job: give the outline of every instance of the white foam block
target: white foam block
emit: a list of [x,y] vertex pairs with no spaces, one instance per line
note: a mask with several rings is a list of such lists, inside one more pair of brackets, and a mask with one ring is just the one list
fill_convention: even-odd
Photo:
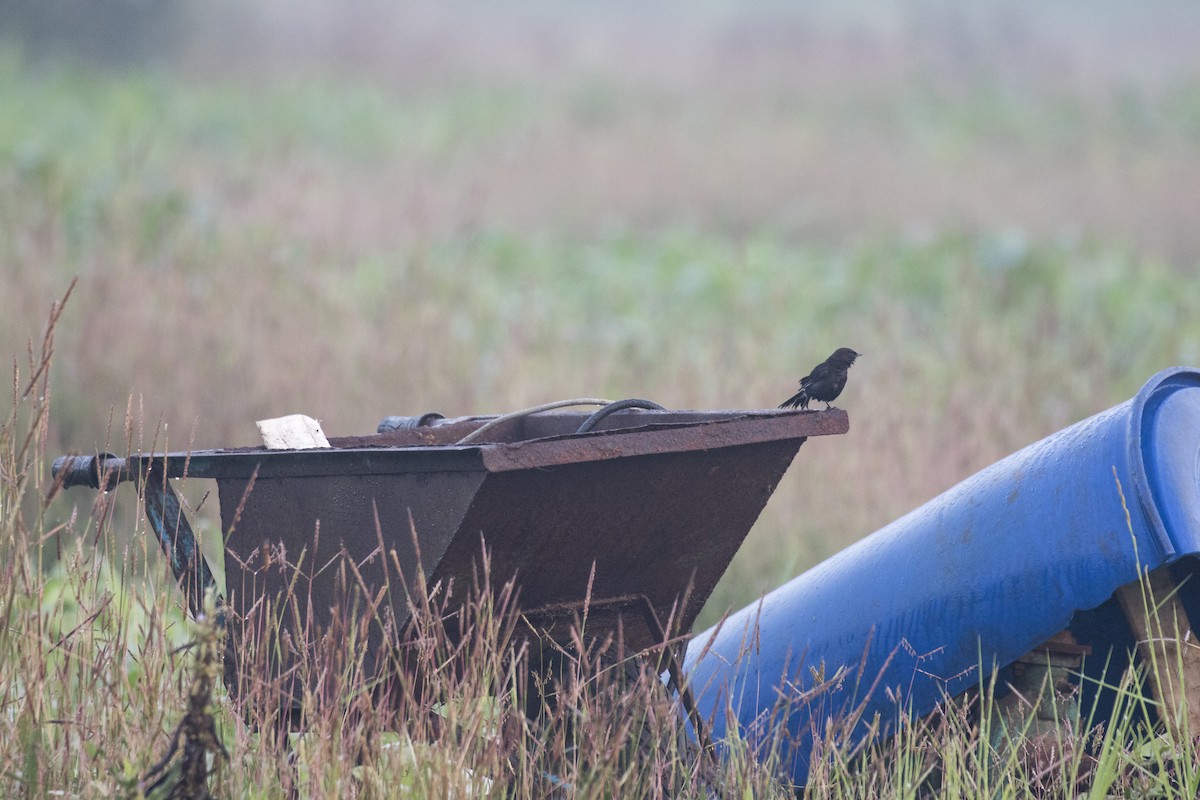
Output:
[[264,447],[273,450],[296,449],[329,448],[330,445],[317,420],[302,414],[295,414],[256,422]]

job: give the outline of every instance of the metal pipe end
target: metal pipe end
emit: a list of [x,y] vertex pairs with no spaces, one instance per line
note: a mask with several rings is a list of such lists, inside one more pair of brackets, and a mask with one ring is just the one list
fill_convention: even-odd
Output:
[[121,473],[126,461],[110,453],[100,453],[96,455],[66,455],[56,458],[52,465],[52,478],[66,488],[80,486],[111,491],[121,480]]
[[377,433],[386,433],[390,431],[410,429],[429,426],[445,418],[442,414],[435,412],[429,412],[419,416],[390,416],[383,419],[377,427]]

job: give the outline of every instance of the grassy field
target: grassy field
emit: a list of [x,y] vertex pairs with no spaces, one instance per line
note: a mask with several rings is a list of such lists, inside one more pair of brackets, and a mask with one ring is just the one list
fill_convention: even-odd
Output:
[[[206,447],[254,443],[254,420],[299,411],[319,418],[331,436],[369,432],[389,413],[497,413],[569,396],[647,397],[673,408],[773,407],[792,391],[796,378],[841,344],[864,353],[839,404],[850,413],[850,434],[806,444],[707,607],[702,623],[742,605],[1018,447],[1131,396],[1154,371],[1200,361],[1200,56],[1193,47],[1200,20],[1186,3],[1151,3],[1147,10],[1085,4],[983,4],[966,12],[931,4],[733,10],[716,2],[685,16],[671,3],[604,13],[527,4],[511,16],[462,5],[414,7],[410,16],[366,3],[349,23],[316,2],[282,15],[268,2],[236,21],[234,37],[197,9],[194,35],[165,67],[112,71],[40,57],[10,42],[0,50],[0,349],[16,366],[3,478],[3,605],[30,613],[20,660],[3,661],[18,757],[72,757],[89,743],[123,741],[129,774],[148,767],[183,705],[186,657],[170,649],[190,636],[180,619],[160,616],[175,600],[161,562],[133,532],[133,498],[120,492],[97,508],[73,492],[44,505],[47,458],[69,450]],[[98,797],[116,785],[110,751],[89,754],[92,772],[60,769],[38,784]],[[49,378],[21,400],[50,307],[78,279],[56,331]],[[77,732],[37,745],[29,720],[66,719],[80,703],[102,704]],[[46,644],[121,609],[113,628],[81,650]],[[146,702],[106,676],[119,650],[136,681],[154,682]],[[48,687],[57,668],[68,693],[38,696],[20,687],[32,669]],[[263,776],[235,770],[238,797]],[[90,598],[71,607],[63,585]]]

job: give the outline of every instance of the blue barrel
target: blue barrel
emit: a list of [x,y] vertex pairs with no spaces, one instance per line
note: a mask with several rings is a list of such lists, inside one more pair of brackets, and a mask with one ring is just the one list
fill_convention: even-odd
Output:
[[877,714],[886,728],[899,710],[920,716],[1067,628],[1077,613],[1104,605],[1117,588],[1138,578],[1139,567],[1150,570],[1200,552],[1200,370],[1173,367],[1154,376],[1133,399],[1065,429],[998,462],[781,587],[691,641],[685,664],[703,714],[713,720],[713,736],[722,738],[732,720],[763,755],[775,751],[797,786],[806,783],[814,732],[823,733],[829,719],[852,712],[861,716],[852,736],[861,736]]

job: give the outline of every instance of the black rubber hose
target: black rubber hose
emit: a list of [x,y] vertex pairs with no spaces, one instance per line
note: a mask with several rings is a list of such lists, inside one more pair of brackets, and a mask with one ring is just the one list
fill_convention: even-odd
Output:
[[629,408],[635,408],[653,410],[665,410],[664,407],[652,401],[635,398],[631,398],[612,402],[592,414],[581,424],[576,433],[585,433],[593,429],[599,422],[612,413]]

